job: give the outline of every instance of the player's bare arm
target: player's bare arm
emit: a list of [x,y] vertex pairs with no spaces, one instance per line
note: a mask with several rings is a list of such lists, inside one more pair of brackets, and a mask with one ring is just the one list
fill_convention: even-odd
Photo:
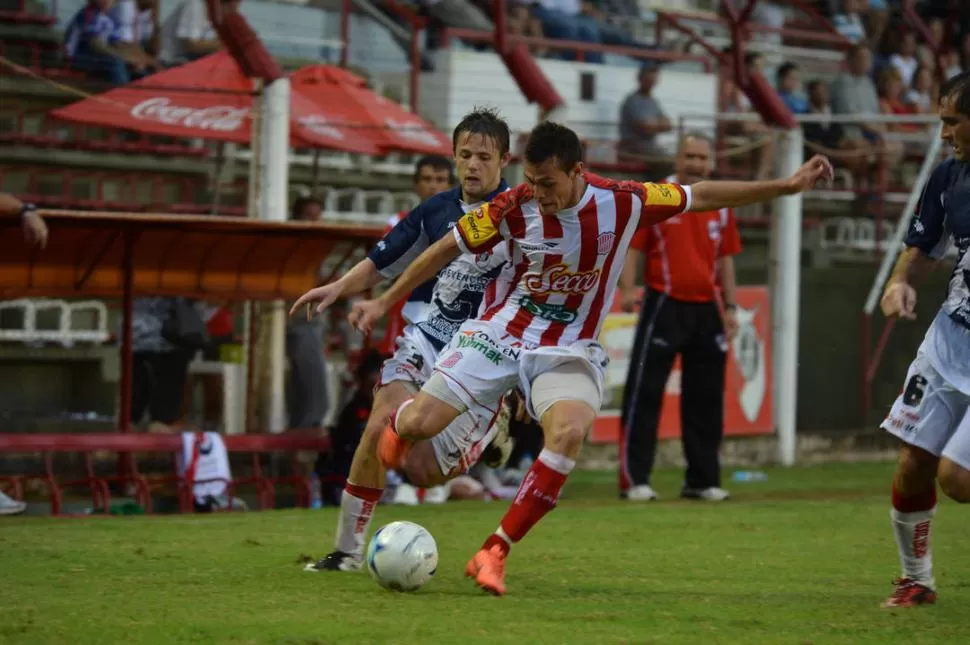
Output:
[[291,316],[304,305],[316,304],[315,313],[322,313],[339,298],[360,293],[380,283],[383,279],[373,261],[369,258],[365,258],[356,265],[345,275],[329,284],[314,288],[305,293],[294,303],[289,312]]
[[800,193],[810,189],[819,182],[830,180],[833,176],[833,169],[828,159],[821,155],[816,155],[802,166],[798,171],[788,178],[772,180],[745,182],[739,181],[701,181],[691,186],[692,195],[690,211],[700,212],[744,206],[772,200],[776,198]]
[[915,286],[921,283],[938,262],[916,247],[907,247],[901,254],[895,265],[894,270],[884,290],[880,305],[884,315],[888,317],[897,316],[904,319],[915,319],[915,309],[917,298]]
[[361,332],[368,333],[376,322],[396,303],[404,298],[416,288],[435,276],[452,261],[462,254],[455,236],[445,235],[421,254],[402,274],[394,284],[377,299],[355,304],[348,318],[351,324]]
[[23,203],[13,195],[0,192],[0,217],[21,217],[25,241],[29,244],[42,248],[46,246],[48,235],[48,228],[43,219],[32,205]]
[[627,312],[632,312],[638,302],[636,291],[636,275],[641,257],[643,254],[641,251],[631,248],[627,253],[619,283],[620,299],[621,308]]

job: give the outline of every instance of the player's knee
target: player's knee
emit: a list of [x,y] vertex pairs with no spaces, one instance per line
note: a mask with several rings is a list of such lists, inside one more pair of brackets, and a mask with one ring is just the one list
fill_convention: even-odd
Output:
[[579,451],[595,417],[595,412],[586,404],[574,401],[563,401],[553,404],[543,416],[542,423],[546,436],[546,446],[561,454],[572,455]]
[[399,435],[410,440],[415,441],[432,438],[446,428],[462,410],[458,409],[462,404],[454,399],[454,395],[444,386],[436,386],[437,381],[433,375],[422,391],[418,393],[408,405],[399,410],[395,426]]
[[941,460],[937,477],[941,488],[944,493],[953,500],[959,503],[970,503],[970,471],[951,461],[945,458]]

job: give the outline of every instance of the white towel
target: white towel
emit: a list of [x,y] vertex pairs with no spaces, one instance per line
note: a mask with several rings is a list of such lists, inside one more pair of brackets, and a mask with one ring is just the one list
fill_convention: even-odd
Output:
[[[217,497],[225,493],[231,475],[227,450],[221,435],[215,432],[183,432],[182,437],[182,448],[179,461],[179,475],[193,483],[193,492],[197,501],[203,503],[208,496]],[[221,480],[207,482],[205,480]]]

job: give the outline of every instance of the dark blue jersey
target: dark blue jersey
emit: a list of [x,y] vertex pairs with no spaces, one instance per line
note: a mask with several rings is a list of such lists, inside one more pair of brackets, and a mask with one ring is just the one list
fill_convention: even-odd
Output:
[[[395,279],[426,249],[449,233],[461,216],[479,205],[462,203],[460,187],[433,196],[408,213],[375,247],[368,255],[384,278]],[[407,302],[423,305],[421,310],[405,307],[405,317],[424,331],[439,349],[458,328],[452,324],[459,317],[462,321],[476,315],[487,279],[483,281],[481,276],[462,276],[466,285],[456,291],[454,285],[437,286],[440,279],[453,280],[455,272],[445,269],[437,276],[413,290]],[[482,203],[489,201],[498,194],[509,188],[504,179],[495,191],[486,196]],[[495,267],[487,266],[486,274]],[[437,320],[428,320],[429,315]]]
[[949,158],[938,166],[931,176],[923,192],[916,217],[911,222],[908,235],[905,242],[907,246],[917,248],[933,259],[941,259],[948,250],[951,238],[956,248],[957,260],[947,290],[946,298],[942,307],[943,312],[961,326],[970,329],[970,255],[967,251],[970,246],[970,164]]

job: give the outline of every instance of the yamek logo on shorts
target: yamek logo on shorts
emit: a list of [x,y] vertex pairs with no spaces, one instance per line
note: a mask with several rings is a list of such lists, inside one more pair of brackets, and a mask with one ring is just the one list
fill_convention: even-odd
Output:
[[600,275],[600,268],[585,272],[571,272],[566,265],[561,263],[548,268],[540,274],[530,274],[525,277],[525,286],[532,294],[549,294],[582,295],[597,287]]

